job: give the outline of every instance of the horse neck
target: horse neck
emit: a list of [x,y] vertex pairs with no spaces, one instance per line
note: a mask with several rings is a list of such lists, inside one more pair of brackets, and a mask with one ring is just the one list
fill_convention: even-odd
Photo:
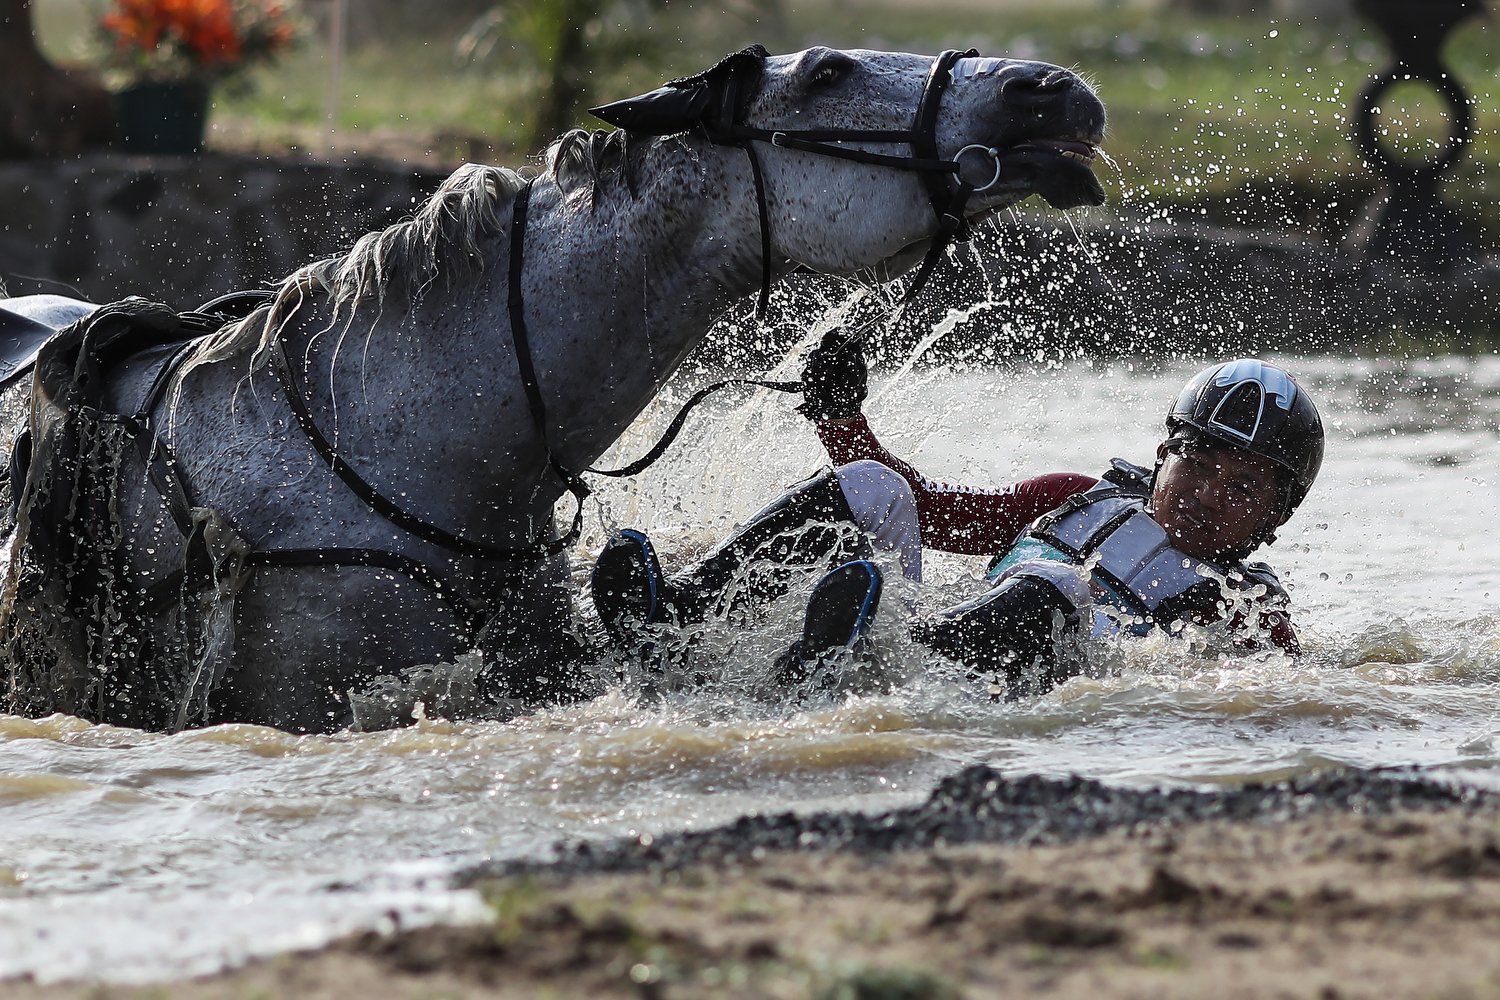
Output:
[[597,459],[648,404],[725,308],[755,288],[761,277],[760,219],[746,153],[679,136],[654,143],[637,172],[637,196],[620,180],[609,185],[609,192],[591,207],[589,189],[564,191],[550,175],[540,180],[535,191],[523,283],[526,323],[549,420],[548,445],[564,464],[577,469]]
[[446,285],[440,279],[405,303],[368,299],[330,320],[326,309],[310,313],[284,335],[294,358],[306,359],[306,393],[339,447],[374,471],[375,485],[438,524],[471,526],[480,537],[515,541],[504,533],[516,527],[528,537],[564,489],[560,480],[547,474],[549,453],[567,469],[580,470],[592,463],[629,425],[708,330],[714,315],[755,287],[760,275],[758,212],[744,153],[677,140],[656,142],[638,171],[638,197],[618,184],[592,208],[589,190],[563,190],[549,171],[534,183],[524,238],[521,297],[525,337],[547,418],[543,433],[532,416],[510,330],[509,284],[510,211],[499,209],[504,231],[484,239],[482,273]]

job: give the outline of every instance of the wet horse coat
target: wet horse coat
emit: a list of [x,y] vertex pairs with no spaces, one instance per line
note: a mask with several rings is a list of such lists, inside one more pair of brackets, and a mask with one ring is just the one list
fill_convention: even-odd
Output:
[[[261,564],[234,588],[229,652],[181,725],[240,720],[318,732],[350,723],[350,692],[408,666],[452,659],[478,641],[492,659],[493,691],[532,701],[568,694],[570,596],[564,556],[508,561],[455,553],[403,530],[362,501],[316,452],[275,375],[283,351],[309,412],[338,455],[379,493],[445,530],[490,546],[527,546],[552,535],[552,508],[565,488],[556,468],[586,469],[629,425],[724,309],[757,287],[763,278],[762,235],[770,240],[773,279],[797,265],[839,274],[911,266],[939,228],[928,189],[913,172],[755,140],[757,159],[695,127],[677,135],[571,133],[554,146],[531,188],[519,286],[511,282],[512,201],[525,182],[514,171],[472,165],[458,170],[413,220],[365,237],[347,254],[303,268],[279,285],[274,303],[197,345],[154,412],[154,432],[171,450],[196,507],[213,512],[252,553],[365,549],[391,555],[392,566],[356,565],[331,557],[321,565]],[[962,57],[935,109],[932,128],[936,155],[951,161],[968,146],[991,152],[962,160],[960,180],[977,189],[961,210],[972,219],[1038,191],[1060,206],[1098,202],[1103,194],[1077,152],[1100,140],[1104,109],[1077,76],[1047,64]],[[733,113],[765,130],[909,130],[934,61],[923,55],[820,49],[760,60]],[[118,514],[129,578],[149,579],[168,523],[147,490],[122,491]],[[25,700],[28,711],[54,708],[105,720],[134,720],[110,695],[127,664],[105,664],[82,702]],[[106,384],[106,403],[132,414],[158,370],[144,358],[120,365]],[[510,334],[518,292],[547,426],[532,419]],[[902,154],[870,140],[842,144]],[[401,561],[424,568],[422,576],[391,567]],[[478,637],[469,626],[475,616],[488,622]]]

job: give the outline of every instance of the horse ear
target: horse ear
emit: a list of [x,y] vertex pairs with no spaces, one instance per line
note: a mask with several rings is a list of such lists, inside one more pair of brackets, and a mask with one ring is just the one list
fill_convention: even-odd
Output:
[[590,114],[621,129],[648,135],[670,135],[701,128],[713,139],[730,139],[732,129],[754,93],[769,53],[761,45],[753,45],[725,58],[708,70],[696,75],[672,81],[646,94],[590,109]]
[[706,88],[696,87],[691,88],[668,84],[646,94],[589,109],[589,113],[610,124],[625,130],[650,135],[669,135],[689,130],[700,121],[709,101]]

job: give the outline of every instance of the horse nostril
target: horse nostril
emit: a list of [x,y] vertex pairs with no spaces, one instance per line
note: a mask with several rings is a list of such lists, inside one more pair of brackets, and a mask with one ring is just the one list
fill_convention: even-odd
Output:
[[1071,88],[1075,79],[1074,75],[1066,71],[1057,70],[1048,74],[1039,82],[1038,89],[1051,93],[1061,93]]
[[1039,67],[1029,72],[1019,73],[1006,79],[1002,87],[1003,99],[1024,106],[1053,100],[1063,95],[1072,88],[1076,78],[1071,72],[1053,67]]

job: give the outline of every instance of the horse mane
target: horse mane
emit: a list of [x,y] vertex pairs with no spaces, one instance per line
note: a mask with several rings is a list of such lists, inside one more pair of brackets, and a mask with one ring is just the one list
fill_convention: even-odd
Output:
[[479,246],[481,239],[498,234],[504,228],[496,208],[509,202],[526,181],[512,169],[469,163],[449,175],[413,218],[361,237],[347,254],[312,263],[289,276],[285,282],[310,282],[328,292],[337,306],[356,304],[372,295],[382,299],[388,294],[411,295],[436,280],[453,281],[477,272],[485,261]]
[[335,313],[344,308],[353,309],[369,299],[382,303],[389,294],[412,298],[436,281],[449,283],[479,272],[485,261],[480,242],[503,231],[499,212],[527,182],[516,170],[470,163],[455,170],[411,218],[362,236],[348,252],[308,264],[286,277],[276,288],[272,302],[206,339],[184,370],[225,359],[248,346],[263,348],[310,294],[322,293],[330,298]]
[[580,128],[567,132],[550,146],[546,155],[547,163],[565,197],[586,190],[590,196],[590,209],[597,208],[602,198],[622,186],[632,199],[639,196],[638,181],[646,152],[652,144],[646,137],[624,130],[590,131]]
[[[303,266],[280,282],[270,303],[206,339],[181,372],[185,374],[196,366],[221,361],[251,346],[261,353],[310,295],[326,295],[336,315],[342,310],[351,311],[367,301],[383,302],[389,294],[411,299],[436,282],[450,283],[477,273],[486,262],[480,243],[504,230],[500,211],[527,182],[516,170],[466,163],[451,174],[413,217],[361,237],[348,252]],[[546,162],[564,196],[587,191],[591,212],[609,194],[622,188],[633,198],[639,197],[638,182],[646,154],[657,138],[633,134],[625,130],[595,131],[576,129],[564,134],[547,149]]]

